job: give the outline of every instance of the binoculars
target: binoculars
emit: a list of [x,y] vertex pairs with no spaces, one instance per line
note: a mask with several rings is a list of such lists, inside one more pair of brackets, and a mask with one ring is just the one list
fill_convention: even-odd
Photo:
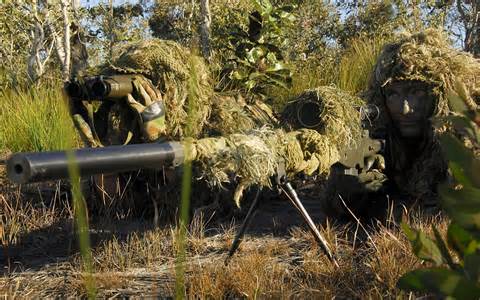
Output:
[[111,99],[119,99],[127,96],[127,94],[132,93],[134,89],[133,81],[139,76],[132,74],[130,75],[114,75],[110,76],[104,75],[85,77],[80,78],[75,78],[65,84],[65,89],[70,98],[88,100],[99,100],[99,101]]

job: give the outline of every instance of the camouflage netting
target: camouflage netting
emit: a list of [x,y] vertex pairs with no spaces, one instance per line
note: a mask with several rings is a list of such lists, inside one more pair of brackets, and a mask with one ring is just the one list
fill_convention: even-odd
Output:
[[209,120],[208,128],[211,135],[224,135],[236,133],[246,133],[256,128],[262,127],[267,124],[274,126],[278,123],[273,114],[272,110],[266,105],[258,101],[249,101],[252,103],[247,103],[240,93],[233,94],[223,93],[216,93],[213,98],[211,117]]
[[[452,47],[444,32],[433,29],[428,29],[423,32],[411,35],[405,34],[396,42],[385,46],[377,61],[366,97],[368,101],[384,109],[384,98],[382,94],[382,88],[392,82],[406,80],[414,80],[424,82],[432,86],[434,94],[437,98],[436,116],[446,116],[452,109],[449,105],[448,97],[454,94],[460,96],[465,103],[470,109],[474,109],[480,101],[480,90],[476,87],[480,76],[480,62],[468,53],[457,50]],[[382,126],[388,120],[380,119],[378,125]]]
[[253,185],[270,187],[272,176],[277,173],[279,164],[283,159],[287,175],[292,176],[300,172],[311,174],[316,171],[323,174],[328,173],[330,166],[340,158],[339,151],[343,146],[335,143],[327,136],[310,129],[305,129],[289,132],[279,129],[275,130],[266,127],[252,131],[248,134],[234,134],[223,137],[208,138],[184,142],[188,153],[186,160],[199,162],[204,176],[212,185],[220,186],[235,179],[238,183],[234,195],[234,199],[238,206],[245,189]]
[[[355,144],[356,138],[360,136],[361,128],[360,114],[355,107],[359,107],[363,102],[360,98],[353,96],[346,92],[338,89],[332,86],[322,86],[311,90],[307,90],[297,97],[286,106],[282,114],[282,118],[285,127],[293,129],[305,128],[306,126],[299,121],[299,113],[302,113],[301,106],[312,103],[319,106],[318,116],[312,116],[319,120],[316,124],[308,127],[328,136],[331,141],[338,145],[351,146]],[[311,111],[309,106],[305,110]]]
[[[166,109],[166,115],[167,133],[170,138],[177,139],[185,136],[187,123],[195,124],[191,128],[191,135],[196,137],[200,135],[206,123],[211,111],[213,90],[208,68],[200,57],[191,54],[189,50],[172,41],[152,39],[150,40],[127,45],[116,50],[109,71],[141,74],[149,78],[161,90]],[[196,95],[189,105],[188,94]],[[187,111],[191,112],[187,118]]]

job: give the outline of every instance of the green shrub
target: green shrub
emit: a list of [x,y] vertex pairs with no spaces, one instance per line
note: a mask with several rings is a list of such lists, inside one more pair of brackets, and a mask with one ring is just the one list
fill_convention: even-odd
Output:
[[[442,184],[439,189],[442,200],[441,205],[451,219],[451,223],[448,228],[446,242],[435,228],[433,240],[422,232],[409,228],[406,224],[402,226],[413,247],[414,252],[418,258],[431,263],[433,267],[411,271],[400,278],[398,284],[401,289],[423,292],[430,292],[440,296],[462,299],[480,299],[480,160],[475,157],[471,150],[467,149],[465,145],[466,139],[477,149],[480,139],[480,131],[478,127],[480,118],[478,113],[467,110],[459,97],[449,97],[451,107],[460,107],[463,114],[445,118],[440,122],[449,124],[456,134],[445,133],[440,137],[443,150],[449,162],[449,167],[455,181]],[[461,135],[461,140],[457,137]]]
[[233,54],[227,61],[223,71],[229,78],[219,84],[229,87],[240,88],[261,95],[265,95],[266,88],[270,86],[279,86],[287,89],[291,83],[291,71],[288,65],[285,64],[281,48],[284,46],[287,40],[286,31],[287,27],[291,25],[295,18],[291,12],[294,8],[290,6],[278,6],[272,5],[269,0],[253,0],[255,11],[251,12],[249,16],[249,24],[248,29],[238,25],[234,30],[229,39],[229,47]]
[[23,151],[41,151],[63,149],[70,148],[77,145],[74,127],[69,115],[67,106],[63,100],[61,88],[47,87],[43,87],[16,91],[11,89],[0,92],[0,149],[14,152]]

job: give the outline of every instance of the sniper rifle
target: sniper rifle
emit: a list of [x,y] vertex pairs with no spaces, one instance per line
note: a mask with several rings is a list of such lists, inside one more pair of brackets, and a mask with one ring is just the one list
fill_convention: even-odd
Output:
[[[186,162],[185,145],[179,142],[164,142],[160,143],[134,144],[110,146],[97,148],[87,148],[72,150],[81,176],[89,176],[97,174],[132,171],[140,169],[155,169],[165,166],[177,166]],[[68,169],[69,161],[67,151],[49,151],[51,152],[17,153],[11,156],[7,162],[7,174],[9,179],[16,183],[22,184],[36,182],[69,178]],[[361,173],[367,168],[365,158],[377,153],[382,149],[382,142],[369,137],[366,130],[357,148],[343,152],[339,163],[343,168],[345,175],[356,176]],[[285,162],[279,164],[276,181],[279,188],[299,211],[319,244],[331,261],[336,265],[338,264],[326,241],[318,230],[286,176],[285,171]],[[250,221],[258,201],[260,188],[232,245],[226,264],[235,252]]]

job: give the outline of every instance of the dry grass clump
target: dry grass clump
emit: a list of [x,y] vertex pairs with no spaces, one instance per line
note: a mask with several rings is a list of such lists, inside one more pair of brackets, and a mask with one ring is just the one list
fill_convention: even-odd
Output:
[[125,271],[132,268],[147,268],[157,264],[161,264],[166,262],[174,256],[172,245],[172,238],[167,230],[157,229],[153,229],[140,233],[134,232],[126,236],[124,240],[114,236],[100,245],[93,251],[94,261],[94,269],[101,272],[106,272],[114,270],[119,271]]
[[[213,88],[208,68],[202,59],[177,43],[173,41],[154,39],[147,40],[127,45],[117,50],[109,71],[144,75],[151,79],[160,90],[166,107],[166,115],[167,133],[170,138],[177,139],[185,136],[188,124],[196,124],[191,129],[190,135],[196,137],[202,133],[210,114],[212,102]],[[189,90],[194,87],[196,92],[196,98],[189,104],[188,98]]]
[[278,261],[275,257],[260,253],[251,253],[235,260],[227,267],[224,266],[223,261],[219,260],[213,263],[205,264],[197,263],[193,262],[192,271],[187,289],[188,296],[192,298],[212,298],[216,299],[245,297],[249,298],[266,297],[278,297],[288,294],[290,286],[284,284],[284,279],[288,273],[287,266]]
[[62,267],[55,270],[50,270],[28,271],[20,273],[13,273],[0,278],[0,295],[6,299],[27,298],[32,299],[49,298],[53,296],[58,298],[79,297],[86,294],[81,275],[68,265]]

